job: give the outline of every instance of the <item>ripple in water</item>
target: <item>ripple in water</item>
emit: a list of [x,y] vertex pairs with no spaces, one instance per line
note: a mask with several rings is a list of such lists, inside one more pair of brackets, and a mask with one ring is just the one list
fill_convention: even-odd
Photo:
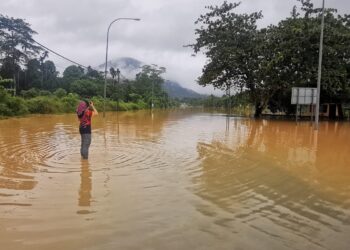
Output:
[[228,118],[219,115],[197,114],[184,111],[180,112],[155,112],[152,116],[147,112],[109,114],[106,122],[100,117],[95,118],[92,143],[88,162],[80,159],[80,137],[75,116],[46,116],[5,121],[0,121],[0,210],[1,216],[0,239],[5,249],[112,249],[116,248],[185,249],[193,248],[204,249],[257,249],[306,249],[334,249],[345,250],[350,243],[348,239],[350,232],[350,174],[348,157],[350,128],[348,124],[323,123],[317,137],[306,123],[295,127],[295,123]]

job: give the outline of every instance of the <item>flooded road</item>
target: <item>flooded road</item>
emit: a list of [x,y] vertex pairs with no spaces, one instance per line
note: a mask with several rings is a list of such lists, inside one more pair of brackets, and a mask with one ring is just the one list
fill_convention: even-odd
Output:
[[1,249],[51,249],[222,249],[315,249],[346,250],[350,247],[350,124],[339,122],[322,122],[318,133],[306,122],[297,125],[293,122],[258,120],[230,117],[218,114],[183,111],[158,112],[142,111],[140,112],[108,113],[105,121],[101,115],[93,120],[93,138],[88,162],[80,159],[80,139],[76,115],[33,116],[0,121],[0,239]]

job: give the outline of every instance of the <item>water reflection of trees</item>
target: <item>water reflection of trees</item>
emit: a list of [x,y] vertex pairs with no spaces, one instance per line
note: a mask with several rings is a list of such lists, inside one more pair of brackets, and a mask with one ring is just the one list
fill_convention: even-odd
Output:
[[[320,131],[317,135],[308,124],[301,124],[297,126],[291,122],[236,120],[230,125],[230,132],[223,137],[215,139],[210,143],[198,143],[197,148],[201,161],[202,175],[193,180],[198,183],[196,193],[201,197],[217,205],[234,216],[233,220],[250,223],[263,218],[268,219],[273,224],[301,235],[305,232],[317,232],[319,224],[325,226],[334,232],[338,230],[337,226],[350,224],[350,214],[348,209],[350,205],[350,171],[348,167],[350,164],[349,153],[350,125],[345,123],[323,123]],[[306,236],[305,237],[312,241],[312,237]]]

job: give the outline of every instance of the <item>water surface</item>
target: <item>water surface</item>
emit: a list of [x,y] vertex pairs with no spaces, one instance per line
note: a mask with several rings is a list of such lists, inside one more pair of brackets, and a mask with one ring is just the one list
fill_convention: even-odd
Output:
[[101,115],[93,120],[93,139],[88,162],[80,159],[80,136],[77,129],[78,123],[75,115],[34,116],[0,121],[0,239],[1,249],[148,249],[332,249],[347,250],[350,242],[350,124],[339,122],[323,122],[317,134],[307,122],[297,124],[293,122],[260,120],[230,117],[218,114],[184,111],[107,113],[106,120]]

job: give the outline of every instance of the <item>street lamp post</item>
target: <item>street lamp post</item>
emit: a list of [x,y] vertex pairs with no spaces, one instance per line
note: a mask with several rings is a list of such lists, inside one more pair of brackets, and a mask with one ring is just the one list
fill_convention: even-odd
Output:
[[319,126],[319,117],[320,99],[320,95],[321,87],[320,89],[321,82],[322,64],[323,45],[324,27],[324,12],[325,0],[323,0],[322,8],[322,12],[321,31],[320,39],[319,56],[318,72],[317,87],[317,92],[316,107],[315,120],[315,124],[314,129],[317,130],[318,130]]
[[119,20],[127,20],[140,21],[140,19],[138,18],[118,18],[114,20],[109,24],[107,31],[107,38],[106,47],[105,64],[105,74],[104,91],[104,104],[103,113],[103,117],[105,117],[105,111],[106,99],[106,95],[107,77],[107,66],[108,54],[109,36],[109,32],[112,25],[114,23]]

